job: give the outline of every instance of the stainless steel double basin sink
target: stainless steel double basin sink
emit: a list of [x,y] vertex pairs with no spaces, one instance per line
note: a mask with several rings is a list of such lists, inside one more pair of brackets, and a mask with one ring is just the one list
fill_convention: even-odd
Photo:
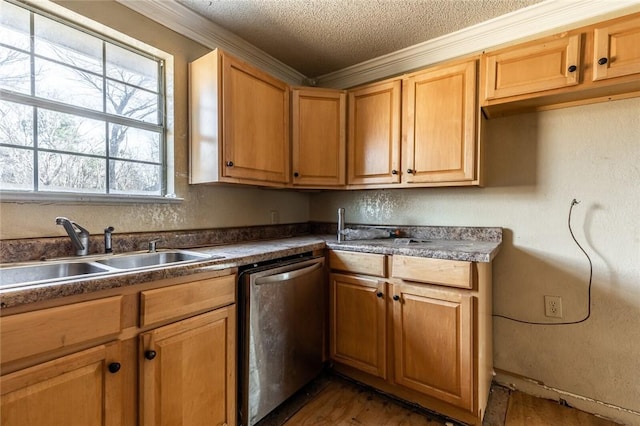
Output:
[[51,260],[13,266],[9,264],[0,267],[0,289],[53,282],[69,279],[111,274],[121,272],[144,269],[218,259],[223,256],[212,256],[185,250],[164,250],[155,252],[143,252],[127,253],[115,255],[93,256],[86,258],[77,258],[58,260]]

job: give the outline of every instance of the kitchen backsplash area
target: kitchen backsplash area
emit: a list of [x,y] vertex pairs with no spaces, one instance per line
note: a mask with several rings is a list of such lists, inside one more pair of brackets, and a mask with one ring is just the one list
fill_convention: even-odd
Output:
[[[157,248],[184,249],[262,240],[277,239],[307,235],[336,235],[337,229],[336,223],[324,222],[310,222],[305,223],[219,228],[195,230],[131,233],[113,233],[112,238],[113,254],[122,253],[147,249],[150,241],[157,241]],[[0,240],[0,263],[22,262],[74,256],[74,250],[68,236],[56,237]],[[376,226],[374,228],[383,228],[393,232],[393,237],[404,238],[413,238],[423,240],[459,240],[497,242],[502,242],[502,229],[491,227],[466,227],[389,225],[384,227]],[[89,254],[104,254],[104,240],[102,234],[90,235]],[[374,227],[373,225],[347,223],[348,228],[363,229]]]
[[[196,230],[131,233],[118,234],[116,229],[112,236],[112,245],[114,254],[142,250],[147,250],[149,241],[158,240],[157,248],[183,249],[236,243],[240,242],[284,238],[310,234],[310,227],[308,223],[219,228]],[[73,256],[74,251],[69,237],[56,237],[0,240],[0,263],[21,262]],[[102,234],[90,235],[89,248],[89,254],[104,254],[104,242]]]

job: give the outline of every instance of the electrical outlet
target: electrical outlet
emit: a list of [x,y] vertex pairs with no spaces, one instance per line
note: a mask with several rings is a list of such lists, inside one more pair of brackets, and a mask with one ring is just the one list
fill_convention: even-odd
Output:
[[561,318],[563,317],[562,308],[562,300],[560,296],[548,296],[544,295],[545,309],[545,316],[550,317]]

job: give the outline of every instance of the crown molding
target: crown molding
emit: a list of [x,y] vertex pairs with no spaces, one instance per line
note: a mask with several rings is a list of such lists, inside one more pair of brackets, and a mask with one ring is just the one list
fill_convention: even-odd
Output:
[[527,40],[590,24],[635,12],[640,11],[640,0],[582,0],[578,1],[556,0],[548,0],[531,6],[431,40],[321,76],[316,79],[318,86],[344,89],[369,82],[386,78],[455,58],[476,53],[499,46]]
[[[342,89],[397,75],[459,57],[481,52],[493,48],[532,39],[640,11],[640,0],[548,0],[452,33],[315,78],[316,86]],[[303,84],[308,80],[304,75],[269,55],[236,35],[201,16],[174,0],[115,0],[121,4],[211,49],[218,47],[257,66],[290,84],[296,85]]]
[[229,31],[217,25],[182,5],[174,0],[116,0],[117,2],[154,21],[211,49],[220,48],[262,69],[272,75],[290,84],[299,85],[306,79],[304,75],[276,59]]

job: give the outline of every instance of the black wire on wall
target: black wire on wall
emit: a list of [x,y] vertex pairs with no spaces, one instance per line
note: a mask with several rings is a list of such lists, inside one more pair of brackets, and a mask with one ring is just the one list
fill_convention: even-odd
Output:
[[588,320],[591,314],[591,293],[593,273],[593,266],[590,257],[577,240],[573,232],[571,225],[572,208],[580,202],[575,199],[573,199],[570,206],[568,217],[568,229],[573,240],[586,257],[589,263],[588,299],[588,310],[586,316],[579,320],[568,322],[539,322],[522,320],[515,318],[499,314],[493,314],[494,317],[501,318],[520,323],[534,325],[549,325],[553,326],[562,325],[570,325],[582,323]]

